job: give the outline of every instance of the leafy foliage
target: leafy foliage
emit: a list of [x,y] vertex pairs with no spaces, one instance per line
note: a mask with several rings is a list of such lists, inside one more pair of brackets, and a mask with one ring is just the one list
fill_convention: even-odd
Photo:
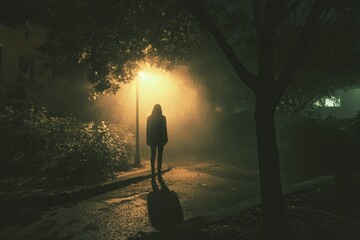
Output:
[[188,18],[184,11],[172,1],[164,0],[147,1],[143,0],[133,1],[129,0],[121,1],[116,0],[96,1],[88,1],[82,0],[76,1],[66,0],[64,1],[44,1],[49,10],[50,24],[49,43],[40,48],[50,53],[55,57],[58,63],[71,59],[83,64],[87,68],[88,78],[98,92],[116,92],[119,88],[121,83],[125,83],[133,80],[138,71],[138,63],[146,59],[151,63],[168,69],[175,64],[186,61],[186,57],[191,46],[200,45],[202,33],[195,23]]
[[2,137],[0,141],[1,170],[1,176],[38,175],[36,176],[67,177],[75,181],[85,182],[103,180],[113,177],[115,172],[129,168],[128,160],[132,156],[133,146],[133,136],[123,127],[103,122],[97,125],[92,122],[87,123],[79,122],[74,117],[55,117],[51,116],[47,113],[46,109],[36,104],[30,103],[22,109],[16,108],[10,106],[4,107],[0,113],[0,134]]

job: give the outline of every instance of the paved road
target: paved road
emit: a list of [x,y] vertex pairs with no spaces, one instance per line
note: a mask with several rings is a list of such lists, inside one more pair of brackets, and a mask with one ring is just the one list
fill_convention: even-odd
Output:
[[[125,239],[138,233],[156,231],[150,225],[147,213],[147,195],[152,189],[151,180],[149,179],[86,200],[74,205],[63,206],[45,210],[31,209],[21,209],[13,215],[6,217],[2,216],[0,227],[0,239],[94,239]],[[259,185],[256,171],[250,171],[237,168],[232,165],[203,163],[197,164],[187,162],[162,175],[169,189],[176,192],[181,203],[185,220],[255,196],[259,194]],[[297,171],[296,174],[283,174],[286,185],[295,183],[311,177]]]
[[[29,219],[16,221],[1,229],[0,238],[5,239],[124,239],[140,232],[149,232],[155,230],[149,225],[146,201],[147,195],[152,188],[150,180],[145,180],[135,184],[88,199],[75,205],[64,206],[51,209],[41,212],[31,209],[22,209],[28,214],[21,214]],[[258,194],[259,188],[256,176],[251,177],[252,173],[237,177],[228,169],[220,169],[217,172],[214,166],[210,168],[197,167],[195,171],[181,167],[175,168],[163,175],[166,185],[177,193],[182,206],[185,220],[219,208],[254,196]]]

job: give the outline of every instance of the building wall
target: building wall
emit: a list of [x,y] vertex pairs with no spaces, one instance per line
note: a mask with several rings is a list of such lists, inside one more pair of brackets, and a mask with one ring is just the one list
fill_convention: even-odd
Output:
[[[46,31],[40,27],[25,25],[16,27],[10,27],[1,23],[0,24],[0,40],[1,54],[0,87],[0,91],[5,91],[12,87],[16,86],[20,83],[38,85],[50,80],[52,77],[52,72],[51,65],[52,61],[50,57],[43,54],[37,49],[46,39]],[[20,76],[19,71],[25,67],[27,67],[26,63],[31,63],[29,64],[31,71],[31,77],[27,76],[25,79]],[[27,34],[28,39],[24,38]],[[45,65],[50,67],[44,67]]]

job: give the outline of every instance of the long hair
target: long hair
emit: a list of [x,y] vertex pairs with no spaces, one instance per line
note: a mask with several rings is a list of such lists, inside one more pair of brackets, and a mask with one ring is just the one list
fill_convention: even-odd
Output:
[[162,115],[162,109],[160,104],[155,104],[153,108],[152,114],[150,115],[157,116]]

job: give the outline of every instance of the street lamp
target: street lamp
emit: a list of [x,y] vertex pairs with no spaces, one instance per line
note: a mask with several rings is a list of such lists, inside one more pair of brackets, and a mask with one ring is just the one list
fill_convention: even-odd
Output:
[[137,77],[136,80],[136,145],[135,160],[135,164],[136,166],[140,166],[141,165],[140,160],[139,140],[139,77]]

